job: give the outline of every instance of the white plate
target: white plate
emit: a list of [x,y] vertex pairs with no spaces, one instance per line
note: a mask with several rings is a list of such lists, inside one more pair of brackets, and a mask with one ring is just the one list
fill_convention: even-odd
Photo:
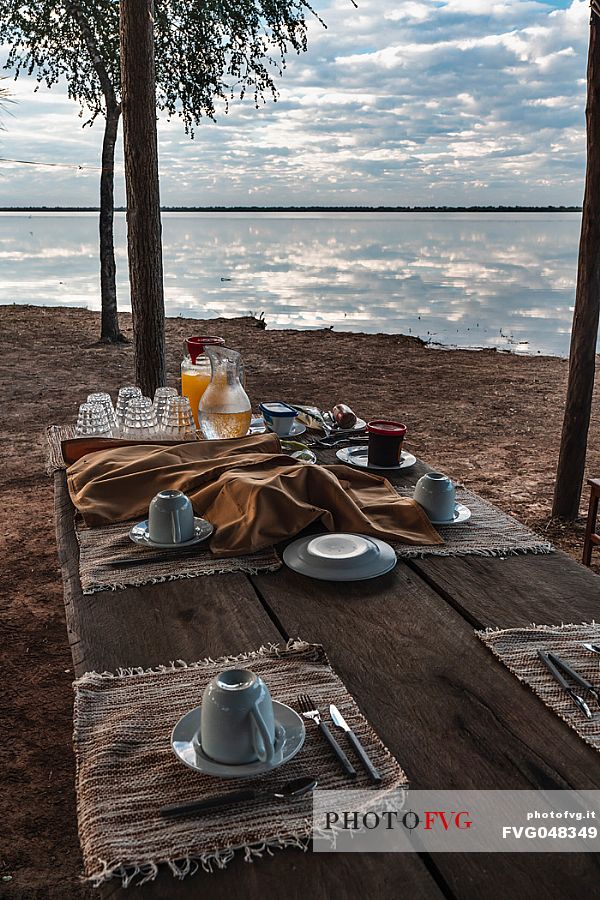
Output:
[[[366,427],[367,424],[365,420],[357,418],[355,425],[350,428],[342,428],[336,425],[333,426],[330,434],[332,435],[345,434],[363,431]],[[330,424],[329,420],[327,420],[327,424]]]
[[283,732],[283,748],[280,762],[268,764],[260,761],[241,765],[229,765],[216,762],[202,752],[200,728],[201,707],[197,707],[184,715],[174,727],[171,736],[171,746],[178,759],[191,768],[204,774],[224,778],[250,777],[268,772],[290,761],[302,748],[305,738],[305,728],[303,718],[288,705],[273,701],[273,706],[275,721]]
[[148,521],[145,520],[133,526],[129,533],[130,539],[135,543],[155,548],[166,549],[179,549],[183,547],[189,547],[200,543],[204,541],[212,535],[214,528],[211,523],[204,519],[199,517],[195,517],[195,536],[188,541],[176,543],[163,543],[152,541],[149,536]]
[[401,462],[398,466],[384,467],[368,464],[368,445],[360,445],[360,446],[341,448],[336,451],[336,457],[342,462],[358,468],[367,469],[370,471],[398,471],[410,468],[416,464],[416,457],[406,451],[401,451]]
[[466,506],[457,502],[455,505],[454,519],[450,520],[445,520],[443,521],[430,519],[432,525],[455,525],[463,523],[469,520],[472,514],[471,510]]
[[365,580],[380,576],[390,571],[395,567],[397,560],[395,551],[389,544],[370,536],[342,533],[327,533],[329,534],[301,538],[288,545],[283,552],[284,563],[294,571],[317,579],[329,581],[354,581]]

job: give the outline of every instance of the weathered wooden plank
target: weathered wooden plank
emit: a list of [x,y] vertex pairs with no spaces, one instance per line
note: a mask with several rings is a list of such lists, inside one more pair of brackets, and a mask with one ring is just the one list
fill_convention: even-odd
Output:
[[[78,573],[78,547],[73,526],[73,508],[67,493],[64,472],[55,475],[55,501],[57,536],[65,590],[67,625],[77,675],[89,670],[113,670],[121,666],[152,666],[178,658],[190,662],[203,657],[235,653],[255,648],[268,641],[281,642],[282,637],[263,608],[248,578],[240,574],[191,579],[83,596]],[[105,885],[99,893],[105,897],[149,898],[186,900],[204,894],[214,900],[226,899],[236,894],[248,898],[281,897],[283,884],[286,897],[295,900],[325,896],[362,900],[365,896],[398,897],[404,890],[417,900],[441,900],[442,895],[420,857],[395,855],[391,860],[381,855],[336,857],[333,861],[325,855],[302,856],[298,851],[286,851],[250,865],[236,858],[224,872],[200,873],[179,883],[166,870],[154,881],[140,888],[122,889],[118,880]]]
[[61,471],[55,475],[55,507],[59,556],[64,580],[67,626],[76,675],[92,670],[113,670],[123,666],[156,666],[178,658],[189,662],[204,657],[252,650],[269,641],[279,641],[281,636],[263,609],[245,575],[236,574],[176,580],[172,582],[83,595],[79,579],[78,564],[79,551],[73,524],[74,510],[67,492],[65,474]]
[[[475,636],[469,623],[407,567],[400,564],[393,573],[370,582],[340,585],[314,581],[289,572],[252,579],[289,634],[323,643],[334,665],[376,729],[404,767],[414,788],[532,789],[600,786],[600,758],[494,658]],[[576,876],[580,885],[596,883],[597,863],[590,858],[517,855],[464,856],[458,854],[433,857],[450,889],[462,898],[521,896],[568,896]]]
[[[525,554],[503,558],[469,556],[453,557],[436,557],[432,555],[410,561],[409,566],[422,574],[429,584],[464,615],[476,627],[514,627],[526,625],[532,622],[550,624],[589,621],[597,617],[600,611],[600,578],[562,552],[550,554]],[[432,468],[418,460],[415,466],[402,475],[391,475],[390,480],[398,485],[412,483]],[[320,457],[327,462],[335,461],[334,450],[320,451]]]
[[474,557],[437,558],[431,556],[410,562],[411,567],[420,573],[433,588],[446,598],[476,627],[520,627],[531,623],[550,624],[585,622],[597,619],[600,613],[600,578],[590,570],[560,552],[547,555],[524,554],[503,559]]
[[131,887],[125,890],[111,884],[102,890],[102,897],[123,900],[168,900],[172,898],[179,900],[230,900],[237,897],[243,900],[285,900],[370,900],[376,898],[391,900],[406,897],[416,900],[441,900],[452,895],[441,891],[420,858],[414,854],[313,854],[310,850],[305,854],[298,850],[274,851],[272,857],[246,864],[240,857],[233,860],[224,871],[216,871],[211,874],[201,873],[176,883],[170,875],[162,874],[154,881],[140,887]]

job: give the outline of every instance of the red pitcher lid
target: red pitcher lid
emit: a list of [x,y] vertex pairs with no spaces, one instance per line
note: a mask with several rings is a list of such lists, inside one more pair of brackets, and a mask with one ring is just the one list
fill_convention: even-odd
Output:
[[198,356],[203,353],[205,346],[212,345],[225,345],[225,339],[217,336],[193,336],[186,338],[186,345],[193,364],[195,364]]

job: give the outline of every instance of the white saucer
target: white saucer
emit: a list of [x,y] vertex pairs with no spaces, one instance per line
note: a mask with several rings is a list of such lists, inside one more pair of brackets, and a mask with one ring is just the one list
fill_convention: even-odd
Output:
[[[290,431],[290,432],[284,435],[278,435],[280,439],[285,440],[299,435],[305,433],[307,429],[305,424],[295,420]],[[276,433],[271,429],[266,425],[266,430],[270,433]]]
[[283,553],[284,563],[294,571],[317,579],[329,581],[354,581],[365,580],[380,576],[392,570],[397,562],[396,553],[390,545],[376,538],[363,535],[344,533],[329,533],[322,535],[300,538],[286,547]]
[[430,519],[431,524],[438,525],[454,525],[463,523],[469,520],[472,514],[471,510],[466,506],[457,502],[455,505],[455,510],[453,519],[449,520],[438,520]]
[[[247,435],[267,433],[276,433],[265,425],[264,417],[257,417],[252,419]],[[285,440],[299,435],[305,433],[306,429],[305,425],[298,421],[294,421],[292,428],[288,434],[278,436],[283,440]]]
[[201,707],[196,708],[187,713],[177,722],[171,734],[171,746],[178,759],[191,768],[204,774],[224,778],[250,777],[268,772],[290,761],[302,748],[305,738],[305,726],[302,717],[287,705],[273,701],[273,707],[276,724],[283,732],[282,756],[278,762],[269,764],[257,761],[252,763],[237,765],[222,764],[211,759],[202,752],[200,729]]
[[188,541],[175,543],[163,543],[152,541],[149,536],[148,520],[145,520],[133,526],[129,533],[129,537],[134,543],[156,548],[165,549],[176,549],[193,546],[202,542],[211,536],[214,530],[213,525],[206,520],[200,517],[195,517],[195,536]]
[[[356,422],[351,428],[343,428],[339,426],[334,425],[329,435],[350,434],[356,432],[360,432],[365,430],[367,424],[365,420],[358,418]],[[329,421],[326,423],[329,424]]]
[[360,446],[341,448],[336,451],[337,458],[342,462],[358,468],[367,469],[370,471],[398,471],[410,468],[416,464],[416,457],[406,451],[401,451],[401,461],[399,465],[388,467],[384,467],[368,464],[368,445],[360,445]]

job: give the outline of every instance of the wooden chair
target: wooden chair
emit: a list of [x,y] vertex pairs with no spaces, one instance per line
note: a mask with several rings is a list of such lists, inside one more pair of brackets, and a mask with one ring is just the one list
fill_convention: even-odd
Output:
[[584,565],[590,566],[593,548],[600,545],[600,535],[595,532],[598,509],[600,498],[600,479],[593,479],[591,478],[586,481],[590,487],[590,497],[582,560]]

